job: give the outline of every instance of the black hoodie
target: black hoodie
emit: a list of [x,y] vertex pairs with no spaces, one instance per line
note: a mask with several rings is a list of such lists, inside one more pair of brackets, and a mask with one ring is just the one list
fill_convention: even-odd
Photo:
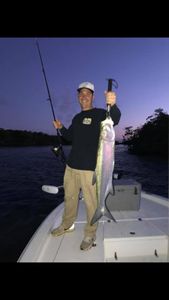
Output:
[[[71,141],[72,145],[72,148],[68,157],[67,162],[68,166],[75,169],[84,170],[90,170],[94,171],[96,166],[97,154],[98,145],[100,133],[100,122],[106,118],[106,110],[98,108],[92,108],[92,109],[80,112],[73,118],[72,123],[68,129],[63,126],[60,131],[62,135],[67,141]],[[111,117],[114,122],[114,125],[117,125],[120,119],[121,113],[119,109],[116,104],[111,107],[110,112]]]

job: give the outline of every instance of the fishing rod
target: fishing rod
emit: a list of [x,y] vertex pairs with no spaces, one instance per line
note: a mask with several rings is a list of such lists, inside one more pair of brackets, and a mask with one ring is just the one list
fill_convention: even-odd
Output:
[[[51,97],[49,88],[46,76],[43,62],[41,53],[39,44],[37,39],[36,38],[36,43],[40,59],[42,68],[42,70],[44,77],[45,81],[48,94],[48,99],[46,100],[49,100],[53,116],[54,121],[56,121],[56,119]],[[56,147],[52,149],[52,150],[56,156],[57,156],[61,155],[61,159],[64,164],[66,162],[66,158],[63,150],[61,138],[60,134],[59,129],[56,129],[57,133],[58,140],[59,144],[59,147]]]

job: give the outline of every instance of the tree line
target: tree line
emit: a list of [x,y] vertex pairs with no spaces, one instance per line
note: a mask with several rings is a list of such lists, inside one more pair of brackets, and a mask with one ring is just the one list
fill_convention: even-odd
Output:
[[[147,117],[144,125],[133,130],[133,126],[129,126],[125,128],[125,132],[122,143],[128,145],[128,149],[130,153],[142,155],[156,155],[168,158],[169,154],[168,152],[169,130],[169,116],[161,107],[155,110],[153,115]],[[34,132],[23,130],[16,130],[6,129],[0,128],[0,147],[8,147],[31,146],[55,146],[59,145],[60,141],[58,139],[57,135],[50,135],[40,132]],[[64,145],[71,145],[66,140],[61,137],[61,143]],[[117,140],[115,144],[118,144]]]
[[[50,135],[40,132],[34,132],[23,130],[15,130],[7,129],[0,128],[0,147],[14,147],[33,146],[55,146],[59,145],[61,139],[61,144],[64,145],[71,145],[71,142],[66,141],[61,135],[59,140],[57,136],[58,135]],[[116,141],[116,144],[118,144],[118,141]]]
[[135,129],[131,126],[125,128],[125,133],[123,137],[123,143],[128,145],[128,149],[131,153],[143,155],[157,155],[163,157],[168,158],[168,149],[169,127],[169,115],[161,108],[157,108],[159,109],[155,109],[154,114],[146,118],[146,121],[144,125]]
[[[6,129],[0,128],[0,147],[11,147],[30,146],[39,146],[58,145],[59,141],[57,135],[50,135],[40,132],[34,132],[23,130],[16,130]],[[62,144],[64,145],[68,145],[68,143],[61,137]]]

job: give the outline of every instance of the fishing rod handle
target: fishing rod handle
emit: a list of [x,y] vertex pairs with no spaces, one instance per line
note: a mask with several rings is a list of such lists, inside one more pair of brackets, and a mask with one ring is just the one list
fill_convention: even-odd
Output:
[[108,79],[108,91],[107,89],[108,93],[110,90],[111,92],[113,87],[117,89],[118,87],[118,82],[114,79]]
[[[113,85],[112,81],[114,81],[112,79],[108,79],[108,87],[107,91],[110,92],[108,91],[112,91],[112,83]],[[111,107],[108,103],[107,106],[107,113],[109,116],[110,113],[110,109]]]
[[108,79],[108,87],[107,91],[110,92],[108,91],[112,91],[112,86],[113,82],[112,84],[113,80],[114,79]]
[[[108,87],[107,91],[109,92],[113,90],[112,89],[113,87],[118,88],[118,84],[116,80],[114,79],[108,79]],[[110,113],[110,107],[111,109],[110,105],[107,105],[107,110],[108,116]]]

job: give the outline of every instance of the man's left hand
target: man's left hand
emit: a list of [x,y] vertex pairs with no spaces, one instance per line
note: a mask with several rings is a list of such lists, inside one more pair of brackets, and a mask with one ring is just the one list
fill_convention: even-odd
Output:
[[108,105],[113,106],[116,102],[116,93],[113,91],[105,91],[106,103]]

